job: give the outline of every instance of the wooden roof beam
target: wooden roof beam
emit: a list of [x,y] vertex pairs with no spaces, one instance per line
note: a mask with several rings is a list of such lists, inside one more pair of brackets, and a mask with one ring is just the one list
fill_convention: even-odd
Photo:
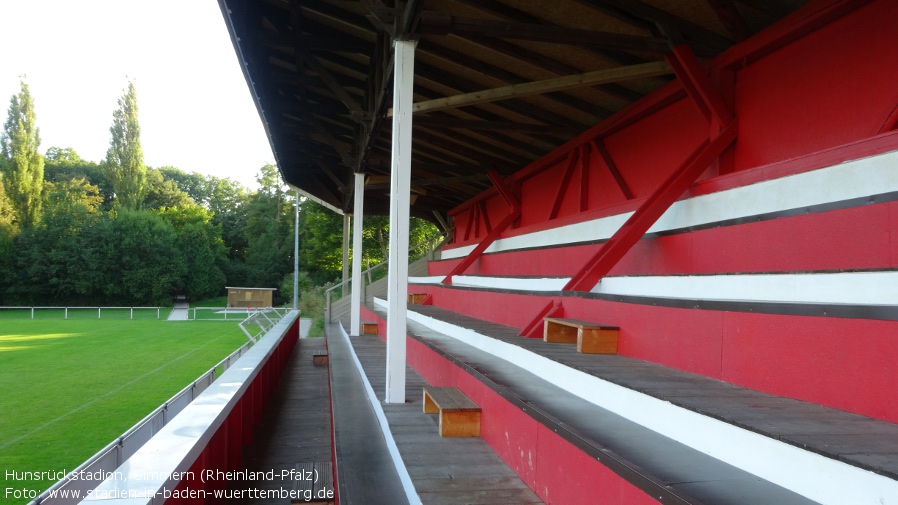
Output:
[[[520,84],[530,80],[516,73],[504,70],[484,61],[473,55],[461,55],[452,51],[448,51],[432,43],[421,41],[418,47],[419,53],[433,56],[456,65],[477,71],[484,75],[508,84]],[[572,110],[589,115],[598,120],[610,116],[614,112],[606,108],[602,107],[591,101],[585,100],[575,96],[561,93],[543,95],[544,97]],[[463,61],[458,60],[463,57]]]
[[472,18],[463,18],[435,12],[424,12],[421,16],[420,32],[427,34],[472,33],[491,37],[555,43],[662,54],[668,50],[668,42],[662,38],[628,35],[615,33],[556,26],[509,22],[494,21]]
[[316,131],[312,134],[312,138],[319,140],[333,148],[347,167],[352,167],[351,147],[337,140],[324,125],[319,119],[309,114],[307,118],[309,125],[313,127]]
[[[488,49],[513,58],[525,61],[529,64],[541,69],[554,73],[560,76],[580,73],[582,70],[566,64],[544,55],[504,40],[474,35],[467,35],[463,38]],[[631,103],[642,98],[642,94],[615,83],[597,85],[602,92]],[[600,52],[599,57],[606,59],[613,59]],[[645,61],[633,61],[626,64],[642,63]]]
[[[479,89],[482,84],[445,71],[443,69],[428,65],[422,62],[416,62],[416,77],[422,78],[419,87],[430,90],[427,86],[427,81],[439,84],[440,88],[450,87],[462,93],[462,90]],[[495,105],[514,114],[525,117],[548,124],[579,129],[581,131],[591,126],[545,109],[506,101]],[[465,112],[472,113],[476,109],[471,109]],[[416,93],[423,94],[417,88]],[[483,111],[477,109],[478,113]]]
[[[358,103],[351,97],[345,89],[324,66],[308,49],[304,47],[302,38],[297,30],[294,35],[293,45],[298,68],[302,68],[301,60],[305,61],[324,83],[355,117],[361,117],[363,113],[362,109]],[[302,15],[300,5],[297,1],[292,1],[290,5],[291,7],[291,18],[295,28],[302,26]]]
[[550,133],[568,135],[580,133],[582,130],[534,123],[521,123],[506,121],[467,120],[449,117],[420,116],[415,118],[415,126],[441,127],[452,129],[480,130],[487,131],[544,134]]
[[[443,110],[528,96],[606,83],[664,75],[672,73],[670,66],[665,62],[659,61],[625,67],[621,67],[556,78],[508,86],[420,102],[413,105],[413,112],[417,113],[429,111]],[[389,109],[388,116],[392,114],[392,109]]]
[[[450,184],[455,183],[488,180],[487,173],[473,175],[436,178],[417,179],[412,181],[411,185],[417,187],[421,187]],[[389,176],[383,176],[387,178],[385,182],[376,178],[378,176],[370,176],[371,183],[366,182],[366,190],[371,189],[385,189],[389,188]],[[413,163],[413,169],[417,165]]]
[[324,162],[324,161],[317,157],[315,157],[314,162],[323,172],[327,175],[336,186],[340,192],[344,192],[347,190],[347,186],[344,181],[341,181],[334,173]]

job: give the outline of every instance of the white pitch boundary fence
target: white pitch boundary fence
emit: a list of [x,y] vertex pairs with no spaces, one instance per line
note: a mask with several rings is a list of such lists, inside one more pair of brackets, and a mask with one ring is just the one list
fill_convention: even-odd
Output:
[[0,319],[3,319],[2,312],[23,312],[30,315],[30,319],[35,319],[35,313],[42,311],[61,311],[63,315],[63,319],[69,319],[69,311],[76,312],[88,312],[96,311],[97,319],[102,319],[104,309],[108,314],[112,312],[119,314],[126,311],[129,315],[128,319],[134,319],[134,311],[156,311],[156,319],[160,319],[162,307],[115,307],[57,306],[0,306]]

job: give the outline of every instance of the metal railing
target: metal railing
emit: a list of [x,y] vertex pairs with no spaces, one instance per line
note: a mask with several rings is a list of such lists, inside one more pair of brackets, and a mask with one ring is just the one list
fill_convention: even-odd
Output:
[[246,308],[230,307],[192,307],[188,309],[188,319],[202,321],[228,321],[232,322],[246,319],[259,310],[276,310],[271,307]]
[[[256,310],[248,317],[237,325],[251,342],[256,343],[256,338],[248,329],[249,324],[255,324],[260,330],[259,334],[263,333],[267,331],[283,318],[290,309],[282,308],[273,308],[269,307]],[[272,314],[275,316],[274,319],[268,316]]]
[[[428,240],[420,243],[410,249],[410,251],[425,251],[418,257],[411,261],[416,262],[426,258],[428,260],[434,259],[435,253],[445,242],[445,237]],[[344,285],[351,288],[352,279],[349,280],[335,284],[326,290],[325,320],[329,322],[333,321],[334,312],[333,309],[333,302],[342,299],[342,296],[332,301],[332,293],[338,289],[344,288]],[[362,294],[363,301],[368,298],[367,288],[375,282],[372,278],[372,273],[378,269],[387,265],[389,261],[385,261],[369,268],[362,272]]]
[[35,319],[35,313],[42,311],[59,311],[62,315],[64,319],[69,320],[69,311],[76,313],[86,313],[96,311],[96,319],[102,319],[104,310],[118,314],[128,313],[128,319],[134,319],[134,311],[156,311],[156,319],[161,319],[161,307],[119,307],[59,306],[0,306],[0,319],[11,313],[20,313],[24,314],[31,319]]

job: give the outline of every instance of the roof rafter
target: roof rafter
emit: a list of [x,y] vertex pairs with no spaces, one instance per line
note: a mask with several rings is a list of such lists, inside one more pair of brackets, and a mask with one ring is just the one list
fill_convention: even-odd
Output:
[[662,54],[668,49],[668,42],[662,38],[628,35],[616,33],[545,25],[495,21],[451,16],[443,13],[425,12],[422,16],[420,32],[426,34],[472,33],[491,37],[577,45],[620,50]]
[[[570,89],[604,83],[670,74],[672,70],[666,62],[660,61],[624,67],[620,67],[545,80],[513,85],[416,103],[413,106],[413,113],[442,110],[497,101]],[[391,108],[387,114],[393,114]]]

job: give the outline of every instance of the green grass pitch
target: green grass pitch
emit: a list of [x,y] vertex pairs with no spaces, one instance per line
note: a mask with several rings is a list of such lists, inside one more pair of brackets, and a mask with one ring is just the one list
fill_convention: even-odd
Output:
[[9,486],[41,491],[53,482],[8,482],[6,471],[71,471],[244,343],[246,339],[235,323],[191,321],[178,322],[150,319],[121,320],[117,319],[4,319],[0,320],[0,481],[4,482],[0,491],[0,504],[27,503],[28,499],[14,499],[4,493]]

